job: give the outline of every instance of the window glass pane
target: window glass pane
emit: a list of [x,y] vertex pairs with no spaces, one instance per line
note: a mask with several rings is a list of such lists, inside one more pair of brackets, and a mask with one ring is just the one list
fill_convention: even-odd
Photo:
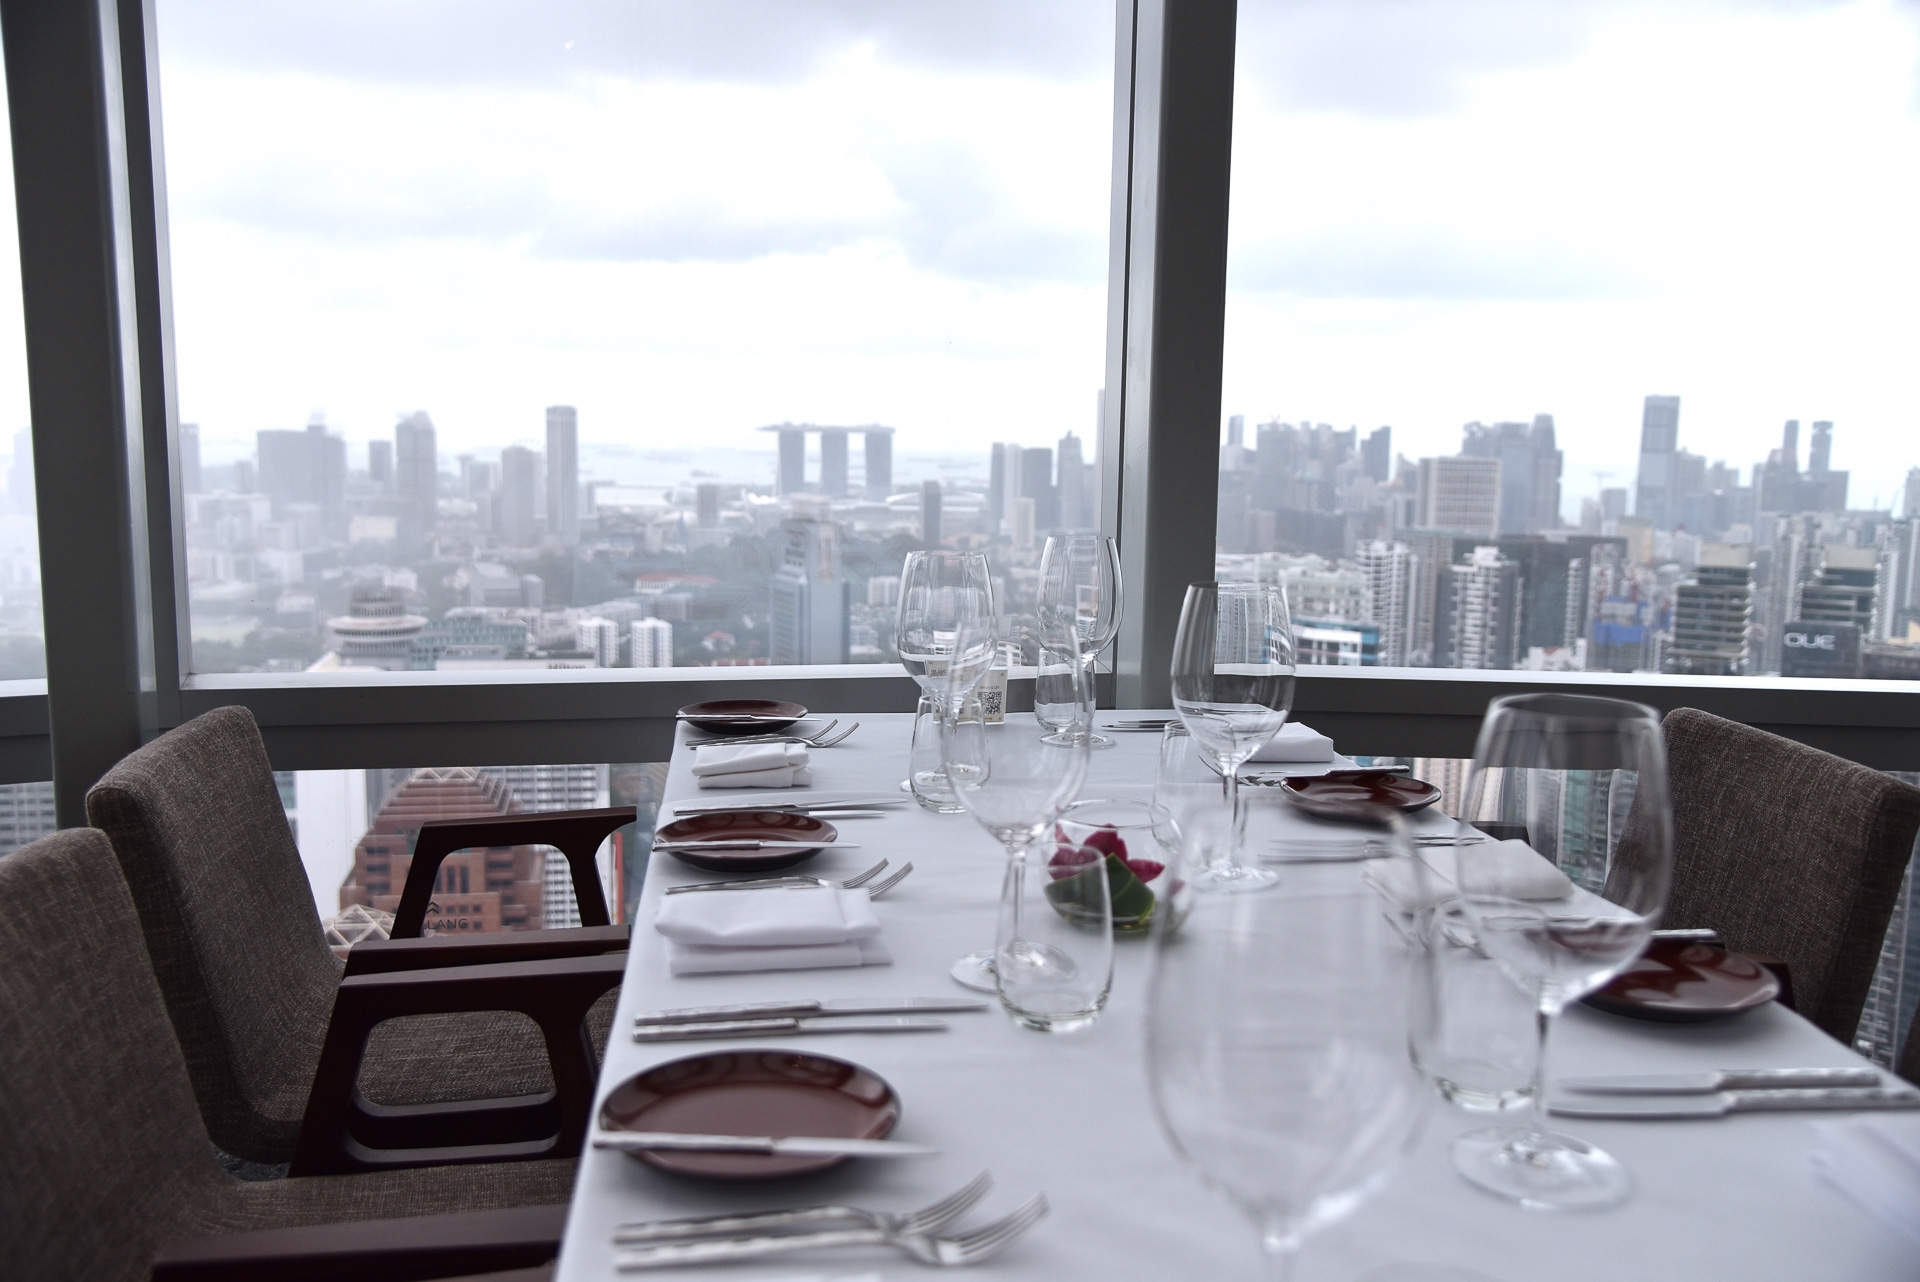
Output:
[[14,207],[11,137],[5,95],[0,93],[0,200],[8,215],[0,218],[0,453],[7,455],[0,481],[0,680],[45,677],[45,665],[30,415],[17,227],[11,213]]
[[1920,9],[1886,0],[1747,6],[1708,0],[1530,5],[1501,0],[1406,0],[1390,5],[1245,0],[1240,21],[1218,541],[1224,574],[1288,582],[1315,662],[1452,667],[1920,678],[1920,386],[1907,371],[1920,342],[1920,238]]
[[[337,947],[371,935],[384,936],[405,885],[420,824],[438,820],[635,805],[638,818],[603,843],[597,858],[604,893],[615,922],[628,920],[641,888],[665,764],[488,766],[275,772],[318,912]],[[563,928],[581,924],[566,858],[548,846],[460,850],[443,861],[428,916],[429,933],[460,933]]]
[[1092,525],[1093,430],[1103,369],[1112,118],[1113,8],[1108,0],[855,4],[837,0],[413,4],[159,0],[156,22],[161,56],[194,663],[199,670],[890,662],[893,586],[904,552],[927,543],[1000,545],[1010,569],[1032,562],[1049,529]]

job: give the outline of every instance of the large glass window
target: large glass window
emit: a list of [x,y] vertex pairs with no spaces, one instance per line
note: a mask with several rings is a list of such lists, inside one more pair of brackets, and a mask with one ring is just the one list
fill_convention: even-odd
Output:
[[1908,370],[1919,348],[1920,226],[1920,11],[1892,0],[1753,6],[1706,0],[1530,5],[1500,0],[1400,0],[1394,4],[1245,0],[1239,36],[1218,542],[1223,574],[1285,581],[1313,661],[1433,667],[1920,678],[1920,387]]
[[1105,0],[1001,0],[977,4],[623,0],[475,5],[160,1],[155,20],[161,58],[193,659],[202,672],[890,662],[893,605],[904,552],[928,544],[991,547],[1016,583],[1050,530],[1093,524],[1093,440],[1104,355],[1113,90],[1113,6]]
[[[0,454],[6,458],[0,473],[0,681],[45,677],[45,668],[30,407],[28,389],[17,222],[10,216],[0,217]],[[8,212],[14,208],[11,132],[4,93],[0,95],[0,201]]]

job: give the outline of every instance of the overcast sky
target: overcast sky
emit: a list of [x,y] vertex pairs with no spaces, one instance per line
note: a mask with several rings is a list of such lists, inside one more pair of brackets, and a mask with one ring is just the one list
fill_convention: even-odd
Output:
[[[892,424],[903,452],[953,451],[1090,430],[1103,367],[1112,111],[1111,0],[611,0],[588,2],[158,0],[182,417],[200,422],[213,458],[244,452],[259,428],[300,426],[317,409],[355,441],[390,432],[396,412],[427,409],[448,452],[540,441],[545,404],[577,404],[586,437],[650,447],[763,444],[750,429],[777,420]],[[1682,446],[1747,466],[1777,440],[1781,420],[1830,418],[1860,505],[1920,461],[1920,34],[1920,6],[1899,1],[1246,0],[1242,7],[1225,412],[1394,429],[1400,453],[1453,452],[1465,420],[1557,416],[1572,514],[1601,471],[1630,484],[1642,396],[1680,394]],[[0,329],[0,404],[25,425],[15,306]]]

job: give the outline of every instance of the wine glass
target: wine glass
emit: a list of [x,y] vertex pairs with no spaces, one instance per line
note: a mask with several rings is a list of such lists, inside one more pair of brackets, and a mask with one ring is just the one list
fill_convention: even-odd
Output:
[[1196,745],[1210,756],[1221,777],[1224,799],[1231,818],[1231,834],[1216,862],[1197,875],[1220,884],[1254,890],[1272,883],[1275,873],[1249,867],[1241,861],[1246,818],[1237,775],[1238,767],[1269,741],[1285,722],[1293,694],[1295,671],[1293,642],[1285,594],[1277,585],[1209,581],[1190,585],[1183,605],[1171,667],[1173,702]]
[[[1578,835],[1584,861],[1604,862],[1599,894],[1569,881],[1566,895],[1547,901],[1517,899],[1512,847],[1490,842],[1453,847],[1460,902],[1482,948],[1535,1004],[1539,1043],[1527,1125],[1486,1128],[1463,1136],[1453,1144],[1454,1166],[1468,1181],[1534,1209],[1596,1208],[1616,1204],[1628,1194],[1629,1178],[1617,1160],[1589,1143],[1548,1130],[1545,1099],[1546,1053],[1551,1021],[1569,1002],[1605,984],[1640,956],[1665,907],[1672,872],[1672,824],[1665,751],[1658,715],[1642,704],[1589,696],[1525,695],[1496,699],[1489,707],[1477,741],[1462,818],[1518,825],[1539,855],[1551,861],[1561,854],[1562,837]],[[1599,841],[1593,841],[1588,816],[1599,815]]]
[[[1117,544],[1113,538],[1090,534],[1050,535],[1042,553],[1037,607],[1042,643],[1046,650],[1063,659],[1075,656],[1091,675],[1098,654],[1112,642],[1118,630],[1123,606],[1123,592]],[[1056,733],[1087,736],[1094,749],[1112,748],[1115,741],[1093,732],[1090,715],[1086,723],[1059,727]]]
[[[1284,880],[1255,892],[1194,878],[1179,927],[1159,934],[1148,1000],[1146,1049],[1150,1089],[1160,1126],[1176,1152],[1210,1186],[1252,1219],[1275,1278],[1286,1279],[1301,1240],[1350,1211],[1380,1186],[1414,1139],[1429,1094],[1409,1048],[1413,1033],[1430,1021],[1432,990],[1423,933],[1401,921],[1369,883],[1368,869],[1391,862],[1417,886],[1425,877],[1397,814],[1380,811],[1367,860],[1323,860],[1303,848]],[[1195,869],[1205,856],[1188,840],[1182,867]]]
[[[1008,714],[1002,723],[989,723],[977,700],[969,700],[959,690],[949,690],[947,712],[942,723],[942,750],[947,776],[961,805],[1005,847],[1010,861],[1016,861],[1043,836],[1078,795],[1086,776],[1091,747],[1084,738],[1057,736],[1030,714]],[[992,952],[981,951],[963,957],[950,972],[958,982],[983,991],[998,991]],[[1091,698],[1084,668],[1074,665],[1072,678],[1079,699]],[[972,632],[991,630],[988,623],[979,620],[963,631],[962,650],[973,645]],[[966,679],[956,663],[951,680],[955,686]]]
[[[925,550],[908,553],[903,566],[894,644],[902,665],[923,689],[916,715],[916,729],[942,717],[949,672],[962,628],[972,620],[995,617],[990,574],[984,553]],[[910,786],[916,800],[924,807],[941,812],[959,811],[942,765],[919,762],[917,754],[910,766]],[[978,653],[959,656],[974,685],[985,673]]]

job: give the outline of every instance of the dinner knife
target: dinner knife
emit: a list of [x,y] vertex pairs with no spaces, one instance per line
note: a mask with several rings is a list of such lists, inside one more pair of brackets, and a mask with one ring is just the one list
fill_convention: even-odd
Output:
[[1737,1112],[1813,1110],[1867,1110],[1920,1108],[1920,1092],[1910,1090],[1827,1088],[1724,1091],[1705,1095],[1562,1097],[1549,1102],[1549,1111],[1556,1115],[1601,1119],[1690,1119],[1718,1117]]
[[891,1140],[798,1136],[773,1137],[663,1132],[603,1132],[593,1135],[592,1147],[629,1152],[666,1151],[726,1152],[794,1156],[843,1156],[898,1157],[935,1156],[940,1150],[930,1145]]
[[1879,1071],[1866,1067],[1765,1069],[1726,1070],[1672,1074],[1642,1074],[1560,1079],[1556,1085],[1565,1090],[1591,1094],[1618,1095],[1706,1095],[1731,1090],[1806,1088],[1878,1087],[1883,1083]]
[[858,1019],[789,1016],[781,1017],[687,1023],[653,1024],[637,1026],[633,1035],[635,1042],[650,1042],[752,1036],[783,1036],[804,1034],[925,1032],[946,1030],[949,1026],[944,1020],[921,1017],[905,1016]]
[[850,998],[819,1000],[773,1001],[715,1006],[666,1009],[639,1013],[634,1017],[637,1025],[676,1024],[789,1016],[856,1015],[900,1014],[933,1011],[945,1012],[985,1010],[990,1003],[976,999],[956,997],[908,997],[904,998]]

